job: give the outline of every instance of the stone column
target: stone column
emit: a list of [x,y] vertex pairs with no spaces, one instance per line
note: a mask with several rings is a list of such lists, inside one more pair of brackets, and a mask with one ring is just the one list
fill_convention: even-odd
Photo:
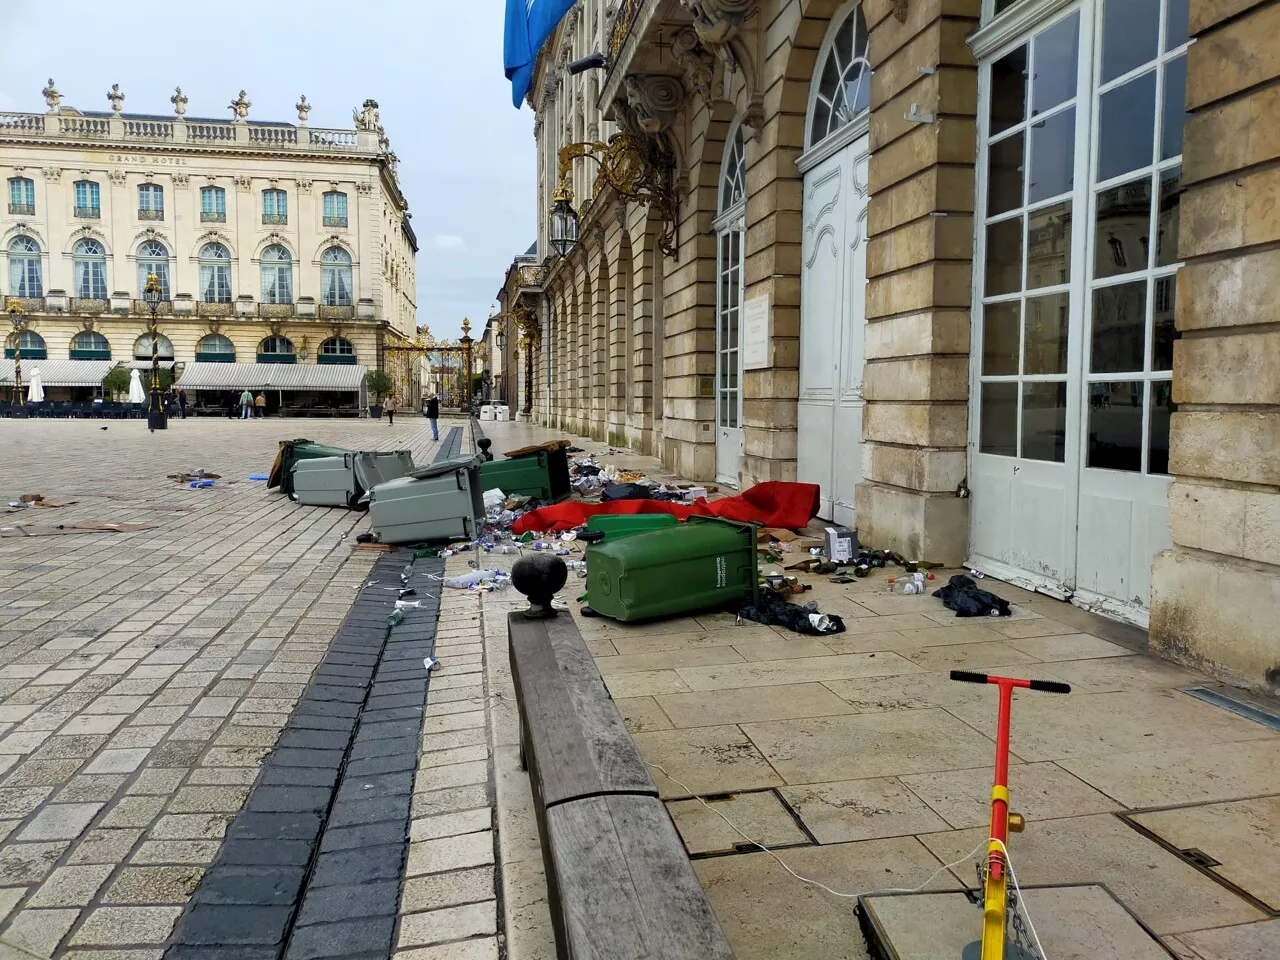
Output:
[[[966,477],[967,391],[972,258],[976,96],[976,67],[964,38],[976,27],[981,0],[912,0],[901,22],[889,0],[865,3],[872,67],[868,228],[866,361],[864,379],[863,482],[858,485],[855,500],[861,542],[953,566],[963,561],[968,543],[968,501],[956,492]],[[932,119],[925,123],[905,119],[912,105]]]
[[1245,685],[1280,694],[1280,299],[1280,217],[1274,200],[1280,191],[1280,55],[1280,5],[1257,0],[1191,0],[1187,106],[1191,114],[1185,130],[1179,249],[1185,264],[1177,276],[1173,390],[1170,459],[1170,527],[1174,547],[1157,555],[1153,564],[1150,642],[1162,654],[1215,672]]

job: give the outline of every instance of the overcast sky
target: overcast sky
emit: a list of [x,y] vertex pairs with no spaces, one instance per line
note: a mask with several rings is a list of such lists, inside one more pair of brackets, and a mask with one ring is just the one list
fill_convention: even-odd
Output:
[[513,110],[502,68],[504,0],[153,0],[0,0],[0,35],[8,38],[0,54],[0,110],[46,111],[40,91],[49,77],[55,78],[65,104],[84,110],[110,110],[105,92],[116,82],[126,95],[125,112],[169,114],[175,84],[189,97],[188,116],[232,118],[228,105],[242,87],[253,104],[249,119],[296,122],[295,103],[304,92],[314,107],[308,122],[315,127],[353,128],[352,113],[367,97],[379,101],[382,122],[400,161],[400,176],[419,239],[417,318],[437,335],[457,337],[464,314],[480,329],[511,260],[535,239],[535,158],[531,110]]

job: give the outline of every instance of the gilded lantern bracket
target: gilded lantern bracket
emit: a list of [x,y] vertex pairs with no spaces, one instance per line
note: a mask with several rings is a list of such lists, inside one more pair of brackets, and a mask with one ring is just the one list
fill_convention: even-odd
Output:
[[673,163],[653,138],[641,139],[631,134],[623,132],[612,135],[607,142],[591,141],[567,144],[559,153],[559,181],[552,200],[573,203],[573,192],[568,178],[574,159],[585,157],[595,160],[600,167],[592,190],[595,195],[606,183],[625,199],[649,205],[660,215],[664,230],[659,242],[663,253],[676,257],[676,228],[677,202],[672,183]]

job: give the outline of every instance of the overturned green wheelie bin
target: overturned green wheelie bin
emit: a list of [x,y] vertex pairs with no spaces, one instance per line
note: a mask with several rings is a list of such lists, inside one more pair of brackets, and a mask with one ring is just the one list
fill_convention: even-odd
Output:
[[693,517],[681,524],[604,540],[589,547],[587,569],[587,605],[595,614],[626,622],[677,616],[758,599],[758,570],[755,526],[709,517]]
[[280,441],[277,455],[270,472],[267,485],[269,489],[279,487],[282,493],[290,496],[293,492],[293,467],[299,460],[327,457],[342,457],[355,451],[325,445],[306,439]]
[[601,534],[605,540],[615,540],[619,538],[671,527],[678,525],[679,521],[673,514],[597,514],[589,517],[586,525],[588,532]]
[[539,449],[523,455],[485,462],[479,471],[482,490],[501,489],[506,496],[525,496],[548,502],[559,502],[569,497],[572,492],[569,475],[567,454],[564,447],[552,449]]

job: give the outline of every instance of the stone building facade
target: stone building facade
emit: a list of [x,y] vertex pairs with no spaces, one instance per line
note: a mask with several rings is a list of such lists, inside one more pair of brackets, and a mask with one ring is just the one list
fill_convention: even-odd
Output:
[[[581,0],[540,52],[530,96],[538,145],[539,278],[519,299],[539,319],[533,415],[554,425],[658,455],[675,472],[743,487],[768,479],[815,481],[823,487],[823,516],[856,525],[864,543],[950,564],[976,563],[1000,577],[1147,627],[1154,647],[1256,687],[1280,687],[1280,403],[1274,287],[1279,221],[1274,215],[1280,121],[1274,83],[1280,68],[1280,5],[1262,0]],[[635,198],[625,164],[600,181],[592,158],[572,159],[563,185],[557,156],[566,145],[607,141],[618,132],[636,146],[627,156],[669,187],[671,203]],[[569,255],[553,256],[546,213],[567,185],[581,226]],[[572,74],[571,62],[600,51],[607,66]]]
[[[130,362],[150,358],[149,311],[141,295],[148,273],[157,274],[163,293],[158,326],[162,356],[182,368],[195,362],[382,366],[384,344],[411,337],[416,328],[416,245],[393,154],[372,100],[356,113],[354,130],[309,127],[310,103],[301,98],[297,124],[249,121],[250,103],[243,91],[231,104],[230,121],[186,117],[187,98],[177,90],[170,117],[124,113],[124,93],[111,89],[112,112],[81,111],[65,104],[51,79],[44,91],[47,113],[0,113],[0,173],[8,201],[0,210],[0,244],[6,297],[16,299],[25,321],[21,346],[23,359],[92,359]],[[6,357],[20,349],[7,329]]]

